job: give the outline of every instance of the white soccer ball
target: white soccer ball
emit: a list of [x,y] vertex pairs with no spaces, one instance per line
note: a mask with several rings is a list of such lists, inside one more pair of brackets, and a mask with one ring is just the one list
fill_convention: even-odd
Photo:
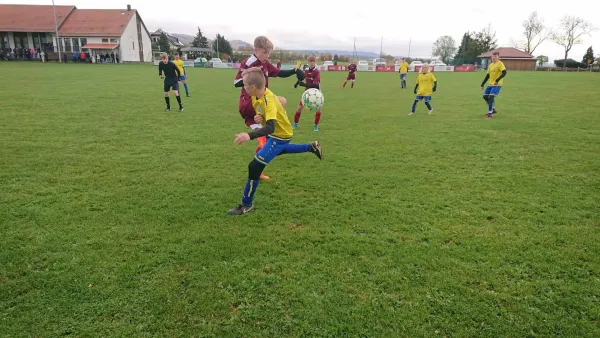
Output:
[[310,88],[304,92],[302,96],[301,101],[303,105],[311,110],[316,111],[320,110],[324,104],[324,97],[321,91],[315,88]]

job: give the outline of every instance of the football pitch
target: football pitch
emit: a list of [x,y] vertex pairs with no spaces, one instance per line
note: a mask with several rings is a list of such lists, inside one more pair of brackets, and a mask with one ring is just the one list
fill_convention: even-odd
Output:
[[[260,185],[255,198],[256,212],[236,218],[225,213],[239,203],[256,142],[234,145],[234,135],[247,130],[237,110],[239,89],[233,87],[234,70],[188,69],[191,98],[182,97],[185,111],[164,113],[163,86],[154,65],[94,65],[0,62],[0,330],[0,336],[15,337],[99,336],[218,337],[496,337],[600,337],[600,76],[591,73],[509,72],[497,104],[499,113],[488,120],[480,86],[484,73],[436,73],[439,88],[433,96],[433,115],[420,103],[415,116],[408,116],[413,100],[415,73],[408,74],[408,90],[401,90],[397,73],[357,73],[356,88],[340,90],[346,72],[322,72],[322,86],[325,100],[319,133],[312,132],[313,113],[305,109],[293,142],[321,141],[326,156],[321,162],[312,154],[278,156],[264,171],[273,179]],[[270,79],[270,89],[287,99],[290,120],[303,89],[293,89],[294,79]]]

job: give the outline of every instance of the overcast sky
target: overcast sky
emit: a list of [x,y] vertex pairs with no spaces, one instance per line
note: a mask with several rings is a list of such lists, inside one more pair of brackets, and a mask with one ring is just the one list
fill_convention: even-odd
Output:
[[[359,6],[351,6],[352,1],[316,1],[306,2],[295,0],[263,1],[258,7],[251,7],[252,1],[246,0],[202,1],[194,0],[159,1],[153,0],[55,0],[55,5],[74,5],[80,8],[126,8],[127,3],[139,11],[149,30],[160,28],[170,32],[194,35],[198,25],[209,38],[220,32],[229,40],[238,39],[252,43],[254,37],[263,34],[269,36],[277,47],[288,49],[335,49],[352,50],[354,36],[357,42],[357,50],[379,52],[381,40],[383,36],[383,52],[394,55],[409,55],[409,39],[412,39],[410,55],[426,57],[431,55],[432,42],[442,35],[451,35],[458,45],[464,32],[480,30],[489,24],[496,30],[499,46],[510,46],[511,39],[522,40],[522,23],[532,11],[537,10],[544,19],[547,26],[556,26],[565,14],[579,16],[593,23],[600,28],[600,1],[588,1],[581,4],[558,2],[555,7],[546,2],[525,0],[481,1],[444,1],[406,2],[387,0],[354,2]],[[590,44],[600,55],[600,30],[584,38],[584,44],[573,47],[569,56],[580,61]],[[551,60],[563,57],[563,49],[550,41],[546,41],[535,51],[535,55],[548,55]],[[51,4],[52,0],[0,0],[0,3]],[[272,18],[265,21],[263,13],[271,13]],[[310,3],[311,11],[304,9]]]

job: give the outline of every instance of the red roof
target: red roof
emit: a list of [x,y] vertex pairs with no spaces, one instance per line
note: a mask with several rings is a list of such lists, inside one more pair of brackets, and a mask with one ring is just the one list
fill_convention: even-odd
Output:
[[[55,27],[53,6],[47,5],[0,5],[0,31],[9,32],[55,32]],[[56,6],[56,20],[59,27],[65,19],[75,8],[75,6]]]
[[109,43],[90,43],[80,47],[83,49],[115,49],[118,45],[119,44]]
[[106,9],[78,9],[72,12],[65,22],[59,27],[59,36],[80,36],[84,37],[88,36],[117,37],[121,37],[132,17],[136,14],[136,10]]
[[482,54],[477,57],[486,58],[491,57],[494,52],[498,51],[501,54],[499,55],[501,59],[531,59],[535,57],[530,54],[515,48],[509,47],[500,47]]

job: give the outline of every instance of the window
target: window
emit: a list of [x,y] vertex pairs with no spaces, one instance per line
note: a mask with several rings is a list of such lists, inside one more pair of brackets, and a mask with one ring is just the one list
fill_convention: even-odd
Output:
[[109,39],[105,38],[107,39],[102,39],[102,43],[108,43],[109,41]]
[[4,49],[9,47],[8,38],[8,33],[6,32],[0,32],[0,48]]
[[87,46],[87,38],[82,38],[80,39],[81,43],[81,47],[85,46],[86,44]]
[[14,32],[13,35],[15,46],[15,48],[29,48],[29,43],[27,35],[27,33],[18,33]]
[[110,39],[110,42],[113,43],[118,43],[118,40],[116,39]]
[[135,44],[132,40],[132,47],[135,52]]
[[66,52],[70,52],[72,51],[71,42],[71,38],[65,38],[63,39],[64,47],[64,51]]
[[76,52],[80,52],[79,38],[74,38],[72,39],[73,47],[73,51]]

